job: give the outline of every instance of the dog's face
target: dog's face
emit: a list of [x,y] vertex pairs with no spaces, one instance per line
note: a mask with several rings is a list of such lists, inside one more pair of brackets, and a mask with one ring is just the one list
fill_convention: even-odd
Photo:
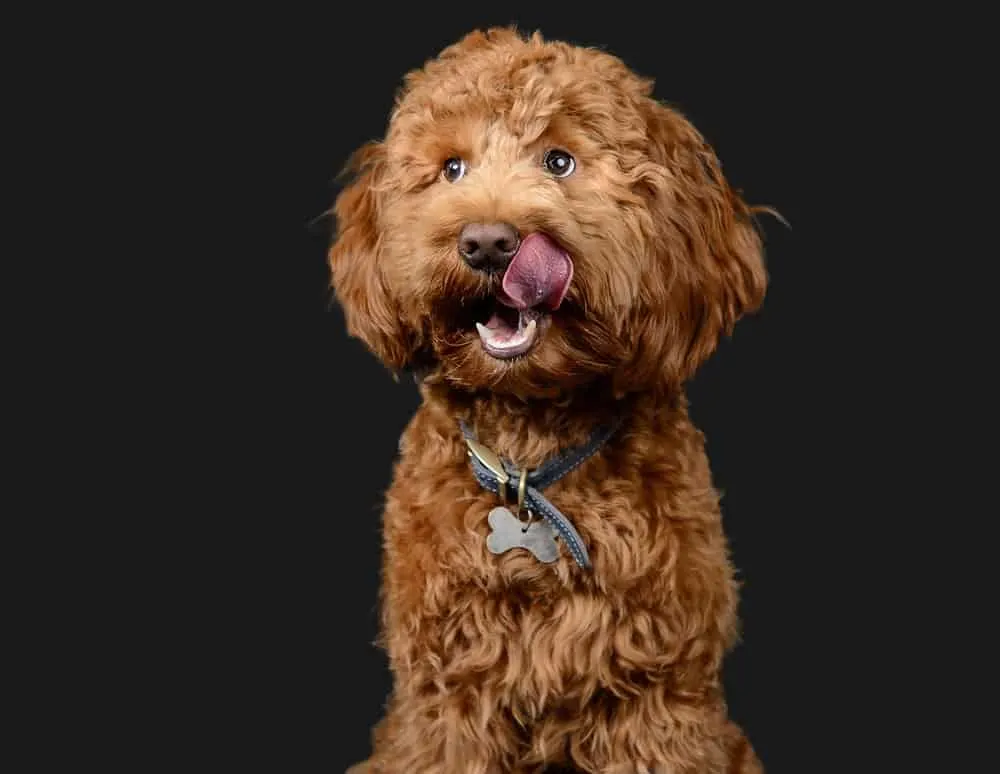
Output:
[[630,72],[620,60],[599,51],[523,38],[508,29],[472,34],[405,79],[384,141],[363,147],[355,157],[357,177],[339,196],[334,209],[339,233],[329,253],[333,283],[351,331],[392,369],[421,364],[455,386],[532,396],[552,395],[607,376],[621,392],[678,384],[689,377],[741,315],[758,307],[765,291],[765,273],[750,210],[728,186],[713,152],[684,118],[650,98],[651,84]]

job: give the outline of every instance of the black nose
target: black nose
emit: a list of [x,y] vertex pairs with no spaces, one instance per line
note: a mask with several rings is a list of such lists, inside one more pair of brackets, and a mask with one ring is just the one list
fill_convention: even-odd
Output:
[[458,245],[460,254],[473,269],[489,272],[499,272],[505,270],[518,250],[520,242],[519,232],[511,225],[506,223],[474,223],[464,226],[459,236]]

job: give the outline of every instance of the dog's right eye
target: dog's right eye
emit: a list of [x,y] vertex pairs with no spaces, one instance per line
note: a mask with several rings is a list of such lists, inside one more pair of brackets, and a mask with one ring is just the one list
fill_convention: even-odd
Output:
[[442,174],[445,180],[449,182],[455,182],[463,177],[466,171],[466,165],[464,161],[458,158],[454,157],[446,160],[442,169]]

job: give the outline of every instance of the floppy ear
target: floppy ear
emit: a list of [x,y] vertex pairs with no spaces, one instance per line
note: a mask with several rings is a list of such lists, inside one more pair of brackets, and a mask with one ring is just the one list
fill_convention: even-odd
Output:
[[639,380],[647,386],[664,379],[675,385],[687,381],[716,348],[720,335],[729,335],[740,316],[756,310],[763,301],[767,283],[761,241],[753,221],[754,209],[748,207],[724,179],[717,156],[686,118],[649,98],[645,105],[651,165],[644,171],[641,182],[649,197],[654,231],[651,260],[651,275],[645,282],[628,334],[636,348],[628,381]]
[[379,143],[369,143],[355,153],[345,171],[355,173],[355,178],[337,197],[334,207],[337,232],[328,254],[333,289],[344,311],[349,334],[361,340],[384,363],[393,370],[407,367],[413,348],[411,331],[402,322],[397,304],[389,290],[381,260],[379,221],[379,184],[384,162],[384,150]]

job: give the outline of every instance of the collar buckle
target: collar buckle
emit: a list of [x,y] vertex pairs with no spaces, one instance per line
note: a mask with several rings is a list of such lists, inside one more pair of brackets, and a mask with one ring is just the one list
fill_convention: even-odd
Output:
[[468,448],[469,455],[474,457],[491,473],[495,476],[503,490],[511,479],[498,455],[490,449],[473,439],[466,437],[465,441]]

